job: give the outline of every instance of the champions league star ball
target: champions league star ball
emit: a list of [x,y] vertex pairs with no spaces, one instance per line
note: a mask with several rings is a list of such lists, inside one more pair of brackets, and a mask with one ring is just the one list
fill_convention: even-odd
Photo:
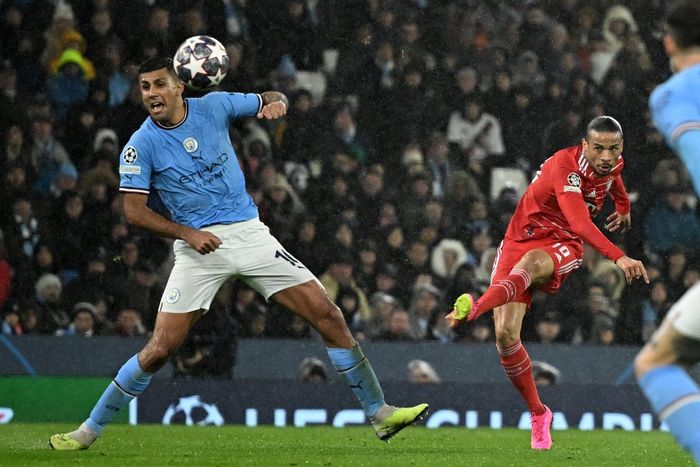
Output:
[[219,84],[225,78],[229,65],[229,59],[223,45],[217,40],[209,36],[200,35],[188,38],[179,46],[173,59],[173,66],[178,76],[190,89],[199,90],[205,90]]

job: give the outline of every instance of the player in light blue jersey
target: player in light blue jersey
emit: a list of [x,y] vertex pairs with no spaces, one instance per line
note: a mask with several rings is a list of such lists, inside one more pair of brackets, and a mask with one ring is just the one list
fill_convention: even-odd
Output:
[[[687,291],[669,311],[661,326],[635,359],[635,371],[641,388],[661,421],[665,422],[679,443],[693,455],[696,463],[700,464],[700,388],[687,372],[688,367],[700,362],[700,283]],[[700,0],[682,0],[670,5],[666,19],[667,33],[664,39],[664,45],[670,60],[674,76],[656,88],[650,98],[650,108],[655,125],[663,134],[668,144],[686,165],[696,190],[700,195]]]
[[[183,99],[184,86],[175,73],[170,59],[157,57],[144,61],[139,70],[142,99],[150,115],[131,138],[120,155],[120,191],[124,193],[124,211],[129,223],[174,240],[175,262],[161,300],[153,334],[143,349],[124,364],[96,404],[87,420],[76,431],[50,436],[49,445],[56,450],[88,449],[117,411],[147,388],[154,372],[161,368],[180,346],[193,325],[208,309],[220,286],[232,275],[243,280],[269,300],[274,300],[307,320],[322,335],[331,363],[350,385],[380,439],[387,440],[403,428],[414,423],[427,412],[427,403],[404,409],[388,405],[372,368],[348,329],[341,312],[330,300],[319,282],[307,268],[285,250],[258,218],[257,208],[245,189],[245,181],[228,135],[229,123],[237,118],[255,116],[266,119],[275,119],[286,115],[288,99],[278,91],[253,94],[213,92],[201,98]],[[148,194],[156,190],[171,214],[172,221],[147,208]]]

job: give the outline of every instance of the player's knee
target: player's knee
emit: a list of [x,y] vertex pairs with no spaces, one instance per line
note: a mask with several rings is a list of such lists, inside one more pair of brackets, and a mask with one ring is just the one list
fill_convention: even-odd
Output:
[[176,342],[171,340],[161,339],[151,340],[139,355],[139,360],[144,371],[152,372],[156,371],[166,364],[167,362],[178,349],[181,342]]
[[345,321],[343,315],[339,308],[330,301],[324,301],[324,303],[317,308],[318,312],[314,314],[318,322],[324,321],[329,322],[336,326],[345,326]]
[[500,327],[495,330],[495,336],[497,344],[501,347],[506,347],[514,344],[518,341],[520,337],[516,330],[508,327]]
[[634,362],[634,368],[635,374],[638,379],[646,373],[659,365],[660,363],[652,346],[647,345],[636,355]]

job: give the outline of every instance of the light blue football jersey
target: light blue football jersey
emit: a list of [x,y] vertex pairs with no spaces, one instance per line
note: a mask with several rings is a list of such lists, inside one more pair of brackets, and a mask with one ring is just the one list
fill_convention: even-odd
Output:
[[181,123],[173,127],[165,127],[155,122],[149,117],[132,136],[122,151],[119,166],[121,192],[147,194],[153,189],[157,191],[171,215],[173,221],[196,229],[213,224],[228,224],[252,219],[258,215],[257,208],[245,188],[245,180],[229,137],[229,122],[235,119],[256,115],[262,107],[262,97],[257,94],[212,92],[200,98],[185,99],[186,115]]
[[[700,190],[700,148],[697,144],[700,127],[700,64],[696,64],[676,74],[660,85],[652,92],[649,102],[652,118],[655,125],[663,135],[670,147],[681,156],[697,189]],[[684,138],[687,144],[683,148]]]

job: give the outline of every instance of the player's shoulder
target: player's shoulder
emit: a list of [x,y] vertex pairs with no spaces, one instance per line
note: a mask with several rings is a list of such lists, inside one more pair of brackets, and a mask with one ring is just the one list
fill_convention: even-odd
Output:
[[558,151],[550,158],[552,165],[569,168],[572,170],[582,171],[579,160],[582,153],[580,145],[564,148]]
[[122,150],[120,157],[123,161],[129,164],[133,164],[139,156],[144,156],[148,154],[153,146],[153,140],[157,134],[157,129],[148,117],[144,122],[132,135]]
[[688,68],[680,72],[675,74],[667,80],[656,87],[652,92],[649,99],[651,110],[663,108],[668,101],[680,99],[685,100],[700,100],[697,89],[700,84],[700,64]]

